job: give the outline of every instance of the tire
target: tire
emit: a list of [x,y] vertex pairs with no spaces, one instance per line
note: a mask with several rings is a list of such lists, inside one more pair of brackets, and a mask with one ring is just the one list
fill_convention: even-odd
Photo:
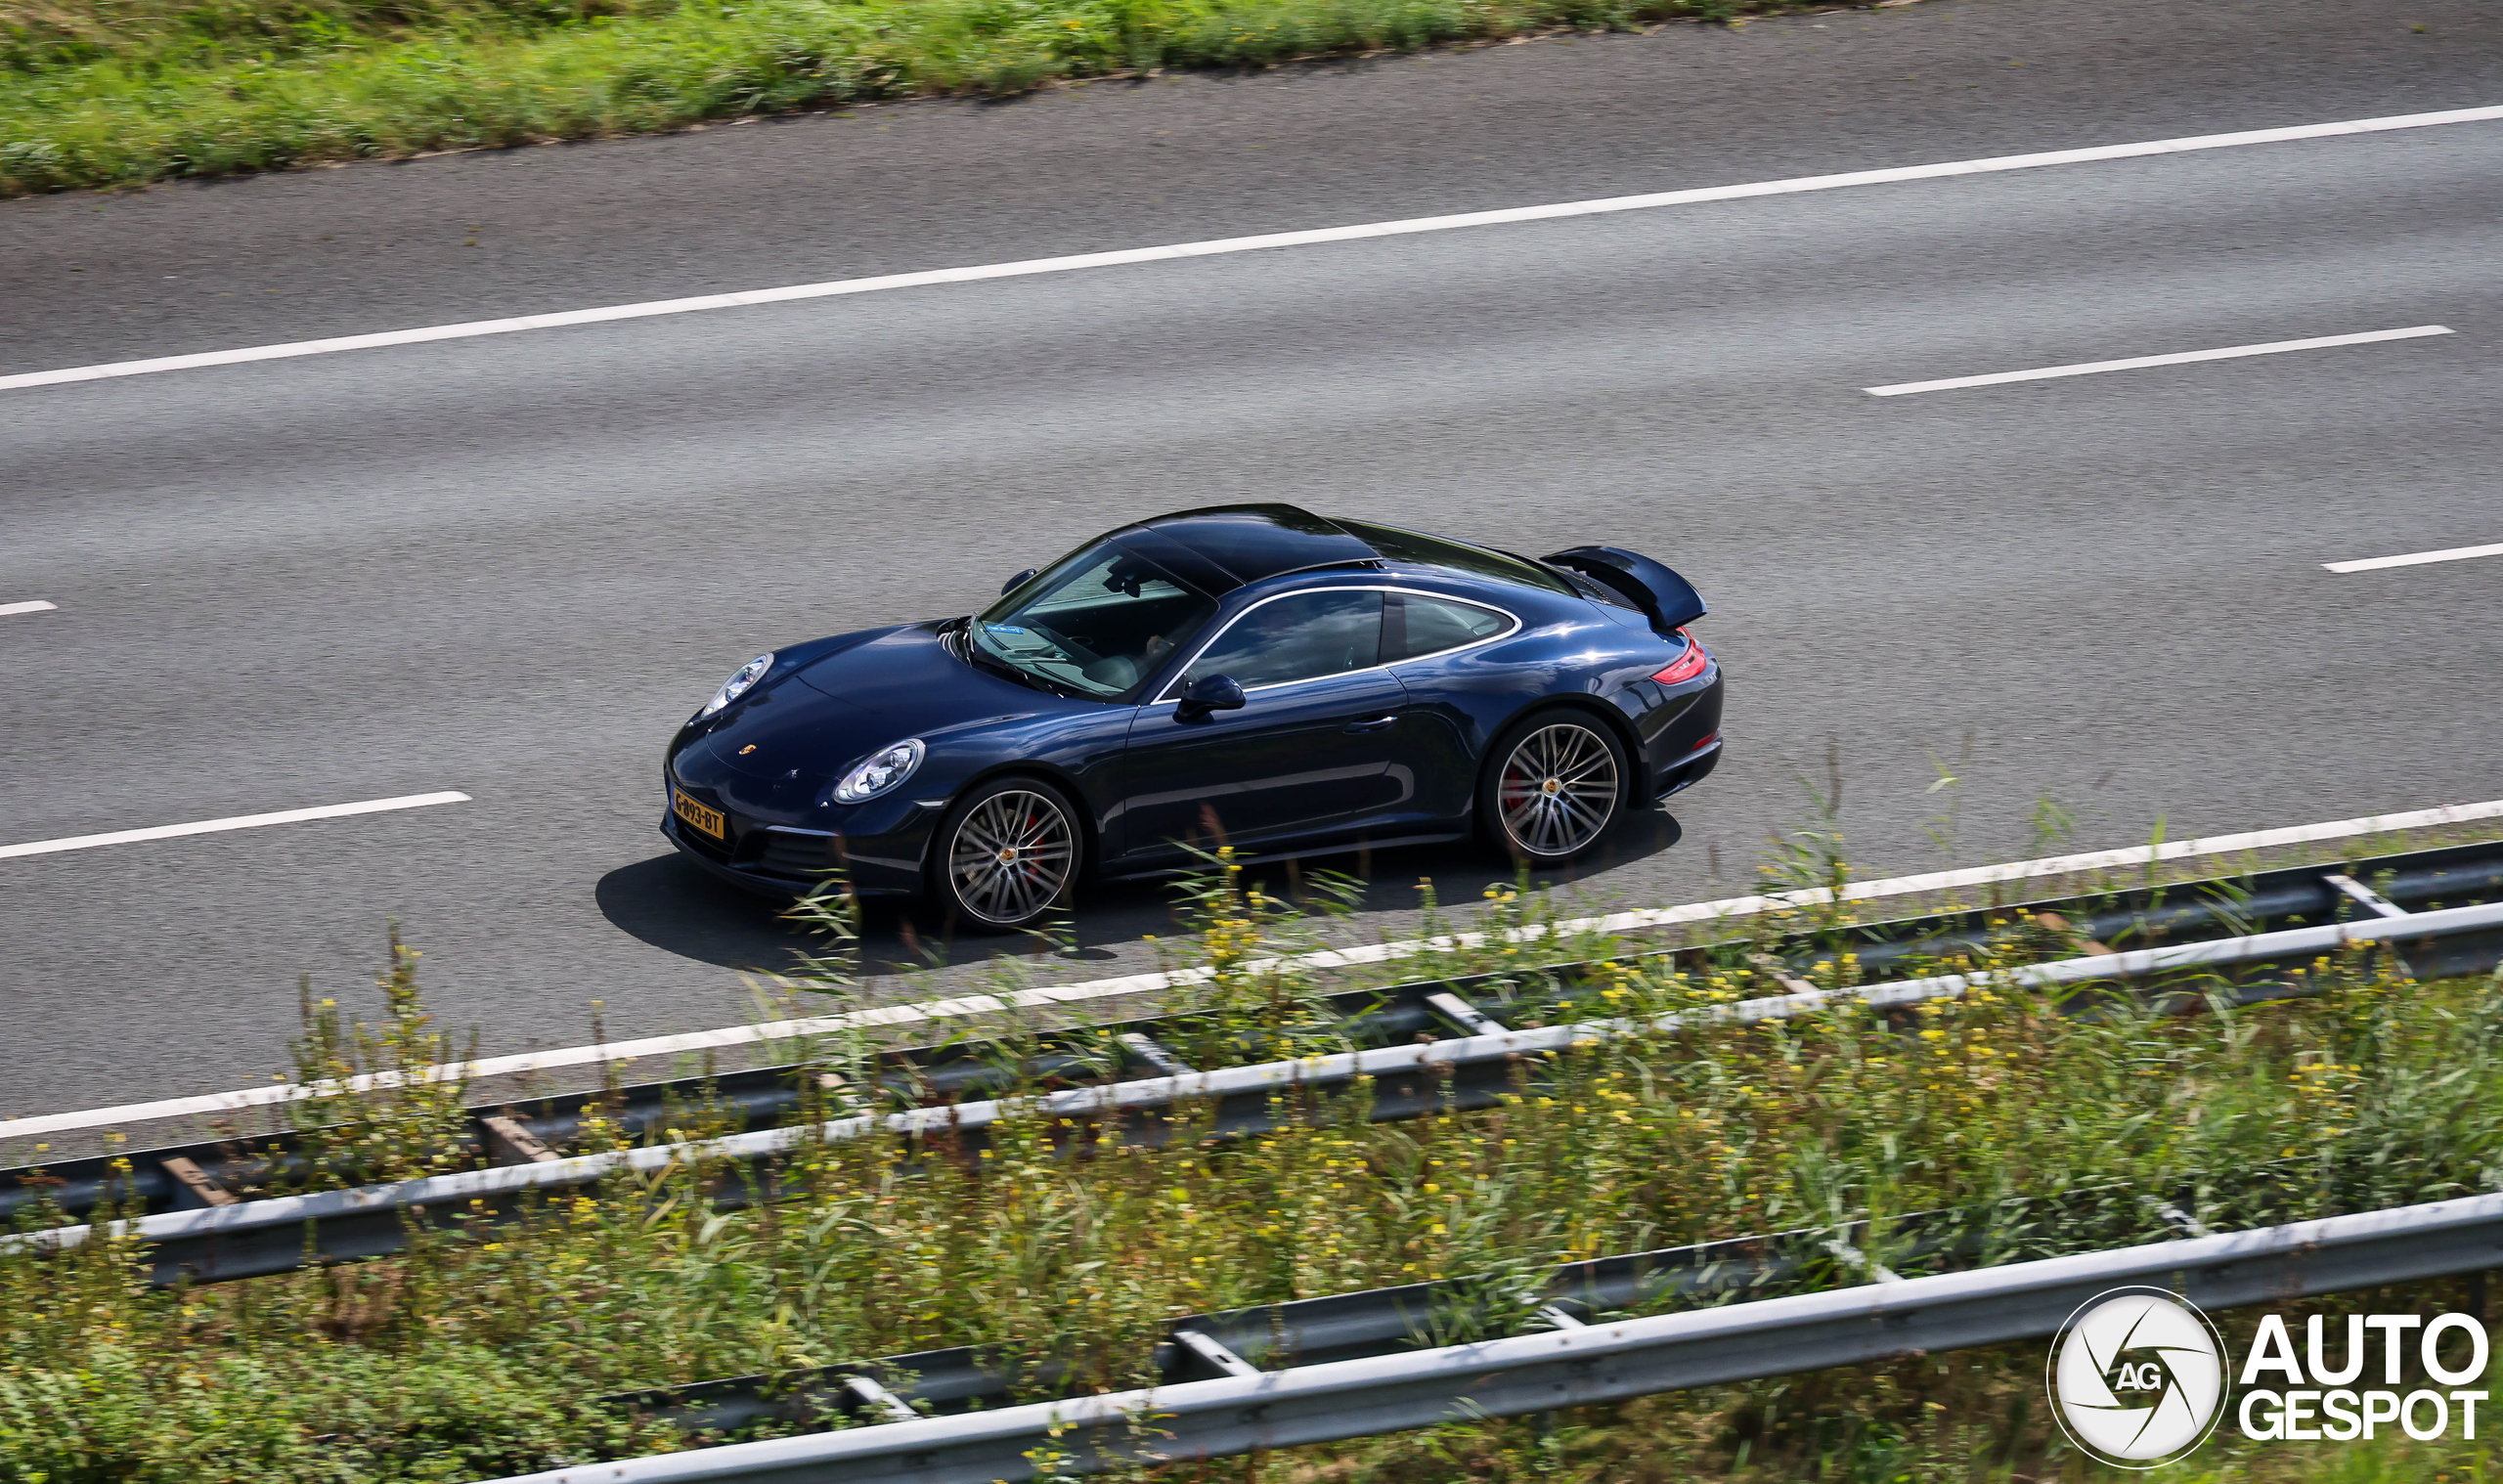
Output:
[[1515,859],[1538,866],[1562,863],[1587,851],[1600,840],[1621,815],[1630,768],[1625,749],[1608,724],[1576,709],[1558,707],[1537,712],[1508,727],[1489,751],[1478,789],[1477,809],[1488,840]]
[[932,896],[956,923],[980,932],[1011,932],[1031,928],[1070,900],[1084,863],[1084,841],[1076,808],[1060,789],[1038,778],[1015,776],[993,779],[970,791],[946,811],[933,841],[930,870]]

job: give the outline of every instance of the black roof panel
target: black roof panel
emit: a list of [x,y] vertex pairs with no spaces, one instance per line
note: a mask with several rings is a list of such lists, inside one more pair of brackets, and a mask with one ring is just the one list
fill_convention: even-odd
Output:
[[1379,559],[1375,547],[1329,520],[1286,503],[1265,503],[1208,507],[1158,517],[1142,523],[1146,529],[1192,551],[1230,574],[1241,586],[1284,573],[1336,564]]

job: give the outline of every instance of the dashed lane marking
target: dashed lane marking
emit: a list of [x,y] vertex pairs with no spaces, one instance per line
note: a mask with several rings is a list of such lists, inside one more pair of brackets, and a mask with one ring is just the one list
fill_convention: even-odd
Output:
[[395,810],[469,801],[470,795],[449,791],[367,801],[0,846],[0,860],[80,850]]
[[2126,371],[2452,334],[2450,327],[2437,325],[2086,363],[1864,388],[1870,395],[1886,397]]
[[1796,194],[2501,120],[2503,106],[2497,106],[1934,163],[1290,232],[826,282],[94,365],[0,376],[0,391],[168,371],[916,287],[1033,276],[1054,273]]
[[2322,563],[2325,569],[2334,573],[2347,573],[2499,555],[2503,555],[2503,543],[2460,547],[2398,555]]

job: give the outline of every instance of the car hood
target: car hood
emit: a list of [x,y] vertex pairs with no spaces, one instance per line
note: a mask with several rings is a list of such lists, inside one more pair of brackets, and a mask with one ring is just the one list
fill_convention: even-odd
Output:
[[897,740],[918,736],[936,748],[946,736],[1079,705],[974,668],[946,652],[933,624],[920,624],[876,633],[806,666],[744,707],[732,723],[707,739],[716,759],[739,772],[762,778],[827,776]]

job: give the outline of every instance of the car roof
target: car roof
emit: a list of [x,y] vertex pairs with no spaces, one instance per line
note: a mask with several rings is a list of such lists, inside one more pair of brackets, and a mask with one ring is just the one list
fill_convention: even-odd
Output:
[[1359,565],[1378,568],[1393,563],[1425,568],[1440,577],[1571,594],[1577,590],[1566,582],[1523,558],[1462,542],[1356,520],[1333,520],[1282,502],[1210,506],[1157,517],[1114,532],[1111,538],[1164,565],[1171,573],[1215,597],[1294,573]]
[[1155,549],[1169,544],[1196,558],[1184,575],[1219,593],[1288,573],[1381,559],[1374,547],[1333,522],[1288,503],[1256,503],[1205,507],[1157,517],[1116,534],[1152,533],[1150,541],[1132,543]]

